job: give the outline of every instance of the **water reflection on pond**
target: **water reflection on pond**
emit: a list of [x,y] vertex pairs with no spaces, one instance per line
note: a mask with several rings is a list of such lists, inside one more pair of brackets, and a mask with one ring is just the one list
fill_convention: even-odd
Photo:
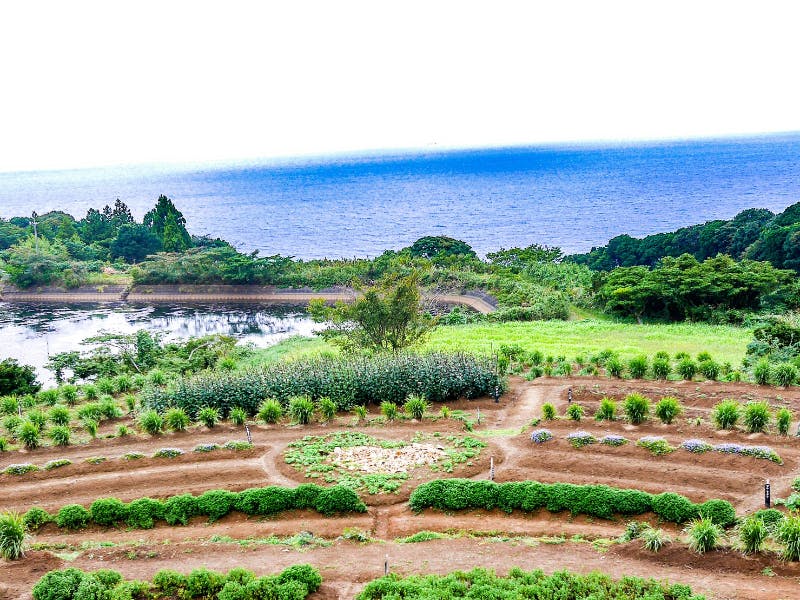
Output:
[[251,343],[259,347],[267,347],[294,335],[312,335],[315,326],[301,306],[255,304],[207,305],[168,305],[92,304],[18,304],[0,303],[0,359],[15,358],[21,363],[36,366],[40,381],[52,383],[52,374],[44,368],[49,355],[66,351],[84,349],[79,344],[83,339],[103,332],[132,333],[140,329],[161,333],[164,340],[182,339],[218,333],[236,337],[240,342]]

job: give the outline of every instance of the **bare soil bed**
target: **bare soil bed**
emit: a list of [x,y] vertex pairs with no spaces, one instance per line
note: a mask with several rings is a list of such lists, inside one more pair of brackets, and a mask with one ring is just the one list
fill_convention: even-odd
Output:
[[[87,505],[100,496],[117,496],[125,501],[144,496],[163,497],[218,488],[239,490],[259,485],[293,485],[311,480],[283,460],[286,445],[307,435],[320,436],[337,431],[362,431],[378,439],[411,441],[416,433],[472,435],[488,444],[471,465],[457,465],[450,474],[419,465],[396,494],[360,494],[369,507],[367,515],[326,518],[315,513],[295,511],[262,520],[231,514],[212,525],[198,517],[184,527],[158,526],[150,531],[92,528],[71,534],[47,524],[31,540],[50,549],[33,551],[16,563],[0,562],[0,600],[29,599],[31,587],[47,570],[71,565],[87,570],[113,567],[129,578],[147,579],[164,567],[185,571],[202,566],[224,571],[242,565],[264,575],[303,561],[317,566],[325,579],[315,598],[353,598],[365,582],[381,575],[387,554],[393,572],[434,574],[484,565],[505,572],[513,566],[586,572],[597,569],[615,576],[628,574],[690,584],[696,592],[718,599],[776,600],[800,597],[800,565],[783,563],[773,553],[748,558],[729,548],[700,557],[688,551],[684,543],[673,543],[656,555],[642,550],[638,541],[625,544],[589,543],[618,537],[626,525],[622,519],[606,521],[545,512],[507,515],[500,512],[470,511],[449,515],[434,511],[414,515],[405,503],[412,489],[424,481],[440,477],[486,478],[494,457],[497,481],[536,479],[549,482],[603,483],[655,492],[674,491],[700,502],[713,497],[732,501],[740,514],[762,507],[763,482],[768,477],[775,496],[787,496],[790,481],[800,474],[800,438],[715,431],[707,414],[715,402],[730,397],[743,400],[764,398],[800,414],[800,392],[744,384],[615,381],[587,378],[544,378],[530,383],[514,378],[510,391],[497,406],[490,398],[448,405],[452,408],[469,411],[469,419],[474,422],[480,408],[481,422],[471,434],[454,418],[382,423],[373,407],[370,425],[355,425],[353,416],[344,415],[326,426],[252,426],[254,449],[245,451],[217,450],[206,454],[192,451],[197,444],[244,438],[243,430],[229,425],[153,437],[139,435],[81,445],[0,454],[0,469],[15,462],[42,465],[55,458],[68,458],[74,464],[52,470],[18,476],[0,475],[0,508],[23,511],[35,505],[50,510],[75,502]],[[607,448],[598,444],[575,450],[564,438],[571,431],[585,429],[597,436],[618,433],[633,441],[645,435],[663,435],[673,446],[688,438],[772,446],[785,463],[711,452],[699,456],[680,449],[660,458],[633,444]],[[597,424],[591,417],[602,396],[622,397],[634,390],[656,399],[673,394],[686,406],[686,413],[670,427],[652,422],[635,427],[619,422]],[[537,426],[551,429],[555,439],[537,446],[529,440],[530,422],[540,416],[543,402],[553,402],[561,416],[567,408],[567,389],[587,411],[581,423],[560,419]],[[421,531],[450,532],[447,538],[420,543],[400,543],[396,540]],[[267,537],[313,533],[315,542],[307,546],[279,544]],[[175,459],[155,459],[152,455],[160,447],[179,447],[186,453]],[[354,528],[373,539],[365,544],[352,540]],[[140,452],[146,457],[132,461],[121,460],[124,453]],[[104,455],[107,461],[93,466],[84,459]],[[679,529],[662,525],[674,539],[681,536]]]

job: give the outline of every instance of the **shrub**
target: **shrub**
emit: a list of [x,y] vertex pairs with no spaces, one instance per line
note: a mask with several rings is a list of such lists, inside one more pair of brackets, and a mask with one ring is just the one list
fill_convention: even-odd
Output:
[[314,410],[314,406],[312,400],[306,396],[299,396],[289,399],[289,414],[295,424],[306,425],[310,423]]
[[78,390],[76,386],[69,384],[61,387],[59,390],[60,395],[66,403],[67,405],[72,406],[77,403],[78,395]]
[[163,386],[166,382],[166,376],[162,370],[154,369],[149,373],[147,377],[150,383],[154,386]]
[[697,508],[689,499],[681,495],[670,492],[666,492],[652,497],[652,509],[654,513],[662,519],[666,521],[680,524],[696,517],[698,513]]
[[616,378],[622,378],[623,368],[622,362],[615,356],[611,356],[605,363],[605,368],[609,376]]
[[34,449],[40,447],[40,430],[34,423],[28,420],[24,420],[18,427],[17,434],[18,439],[24,444],[27,449]]
[[27,531],[35,531],[45,524],[54,521],[53,517],[46,511],[39,507],[33,507],[26,512],[23,517],[24,526]]
[[238,426],[242,426],[246,423],[247,417],[247,413],[240,407],[234,407],[229,414],[229,419],[233,425]]
[[164,424],[164,419],[156,410],[149,410],[140,415],[139,420],[139,425],[144,431],[152,436],[158,435],[162,432]]
[[677,398],[669,396],[662,398],[657,404],[655,408],[655,415],[665,424],[671,424],[677,416],[681,414],[683,410]]
[[133,384],[131,377],[125,374],[121,374],[116,377],[113,381],[113,385],[116,392],[123,393],[131,391]]
[[720,365],[711,359],[702,361],[698,365],[698,369],[701,374],[707,379],[712,381],[716,381],[719,377],[720,371]]
[[779,386],[786,387],[793,385],[798,381],[798,374],[797,367],[791,363],[785,362],[777,365],[774,370],[773,377],[775,384]]
[[197,514],[205,515],[209,517],[209,522],[214,522],[228,514],[235,506],[239,494],[225,490],[212,490],[204,493],[197,498],[196,504]]
[[691,358],[682,358],[677,365],[676,369],[677,373],[681,376],[681,378],[687,381],[691,381],[697,373],[697,366],[694,361],[691,360]]
[[26,539],[26,530],[24,517],[18,513],[14,512],[5,512],[0,514],[0,556],[7,560],[16,560],[23,556],[24,552],[24,546]]
[[415,395],[412,395],[407,398],[403,407],[405,412],[412,418],[418,420],[422,420],[429,408],[427,400],[423,397]]
[[700,554],[713,550],[717,547],[722,533],[722,528],[709,519],[705,518],[700,518],[691,522],[685,531],[689,537],[689,545],[690,549]]
[[767,527],[763,520],[753,514],[741,523],[737,529],[737,535],[742,552],[746,554],[756,553],[760,552],[768,534]]
[[128,504],[128,514],[126,523],[130,527],[144,529],[149,529],[153,527],[156,520],[163,518],[164,507],[162,502],[146,497],[134,500]]
[[71,504],[65,506],[60,509],[56,516],[55,521],[58,527],[73,530],[77,530],[86,528],[90,519],[90,514],[88,510],[82,506],[77,504]]
[[717,499],[712,499],[703,503],[698,506],[698,512],[701,517],[709,519],[714,523],[724,528],[730,527],[735,524],[737,520],[735,510],[730,502]]
[[70,443],[71,431],[68,426],[60,425],[56,425],[50,429],[48,434],[52,442],[57,446],[68,446]]
[[331,399],[327,397],[323,397],[318,400],[318,408],[319,412],[322,417],[323,421],[328,422],[332,421],[335,418],[337,409],[336,405]]
[[753,372],[754,381],[759,385],[768,385],[772,378],[772,371],[770,363],[766,358],[763,358],[758,361],[754,367]]
[[750,433],[764,432],[770,421],[771,417],[770,410],[768,404],[763,402],[749,402],[745,405],[743,413],[743,419],[746,429]]
[[49,389],[38,392],[37,397],[40,402],[45,405],[51,406],[57,403],[60,395],[58,389]]
[[555,374],[559,376],[568,377],[572,375],[572,367],[571,363],[567,362],[560,362],[556,368]]
[[37,409],[29,411],[27,416],[28,420],[32,422],[39,430],[40,432],[45,430],[47,422],[47,417],[43,411]]
[[654,379],[665,380],[669,377],[672,369],[669,358],[657,357],[653,360],[651,369]]
[[203,568],[199,568],[190,572],[186,579],[186,596],[197,599],[206,598],[210,599],[215,598],[224,585],[224,577],[219,573]]
[[616,419],[617,406],[615,401],[607,396],[601,399],[599,407],[594,416],[595,420],[600,421],[605,420],[612,421]]
[[169,525],[177,525],[175,524],[187,525],[190,518],[198,514],[198,505],[197,498],[190,494],[183,494],[168,498],[163,504],[164,510],[163,517]]
[[330,515],[334,514],[355,512],[362,513],[367,510],[365,505],[351,488],[341,485],[338,485],[327,488],[323,488],[318,494],[315,502],[315,509],[323,515]]
[[322,583],[322,578],[317,570],[313,567],[307,564],[290,566],[278,575],[277,580],[279,584],[284,584],[290,582],[296,582],[302,584],[307,589],[308,593],[315,593],[320,587]]
[[646,355],[639,355],[629,360],[628,365],[628,370],[632,379],[643,379],[648,370],[648,359]]
[[64,426],[69,424],[71,416],[68,408],[63,405],[56,405],[51,408],[48,414],[51,423],[58,426]]
[[117,498],[101,498],[94,501],[89,508],[91,519],[97,524],[103,526],[113,526],[128,519],[128,509],[127,505]]
[[662,529],[650,527],[648,526],[643,529],[640,535],[645,549],[652,552],[658,552],[664,546],[671,541],[670,537],[664,533]]
[[626,396],[624,403],[624,409],[626,417],[631,424],[640,424],[648,419],[650,408],[649,399],[639,394],[634,393]]
[[551,403],[544,403],[542,406],[542,418],[545,420],[551,420],[555,419],[556,415],[556,411],[554,405]]
[[381,412],[388,421],[392,421],[396,419],[398,415],[398,408],[396,404],[392,402],[388,401],[383,401],[380,406]]
[[197,419],[201,422],[208,428],[212,428],[220,421],[220,414],[218,409],[210,406],[207,406],[200,409],[197,414]]
[[578,404],[570,404],[566,412],[568,418],[574,421],[580,421],[584,413],[583,407]]
[[75,594],[84,577],[84,573],[77,569],[73,568],[51,571],[45,574],[35,585],[32,590],[33,600],[73,600]]
[[280,403],[274,399],[266,399],[261,404],[258,411],[258,418],[268,424],[276,423],[281,420],[283,413],[283,409]]
[[776,424],[779,435],[786,436],[788,435],[792,419],[792,413],[787,408],[783,407],[776,412]]
[[796,561],[800,560],[800,515],[794,514],[788,514],[777,526],[775,532],[775,539],[784,546],[782,553],[782,559],[789,561]]
[[163,421],[164,425],[169,429],[176,432],[183,431],[188,427],[190,420],[188,416],[184,410],[180,408],[171,408],[164,414]]
[[[353,411],[352,411],[356,418],[359,422],[363,421],[367,419],[368,412],[366,407],[362,405],[354,406]],[[447,406],[443,406],[440,411],[440,416],[445,419],[449,418],[449,410]]]
[[719,429],[733,429],[740,418],[740,406],[738,402],[732,399],[728,399],[722,401],[714,406],[712,413],[712,420]]

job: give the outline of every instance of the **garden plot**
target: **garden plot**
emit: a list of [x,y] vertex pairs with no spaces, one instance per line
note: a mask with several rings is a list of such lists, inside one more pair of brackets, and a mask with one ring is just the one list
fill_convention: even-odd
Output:
[[378,446],[357,446],[346,448],[336,447],[327,459],[332,464],[353,471],[359,471],[367,473],[384,473],[388,474],[405,473],[419,466],[433,466],[448,457],[443,446],[436,446],[429,444],[413,443],[408,446],[397,448],[385,448]]

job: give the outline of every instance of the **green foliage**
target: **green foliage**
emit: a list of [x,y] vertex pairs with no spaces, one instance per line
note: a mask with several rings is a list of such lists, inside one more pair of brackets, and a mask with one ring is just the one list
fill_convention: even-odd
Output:
[[712,419],[717,427],[721,429],[733,429],[741,416],[741,408],[739,403],[732,399],[726,399],[716,404],[712,411]]
[[207,406],[200,409],[197,413],[197,419],[209,428],[213,428],[220,420],[220,411],[216,408],[211,406]]
[[263,401],[258,410],[258,418],[265,423],[270,424],[276,423],[280,421],[283,415],[283,409],[280,403],[276,400],[270,398]]
[[798,368],[793,364],[786,361],[775,366],[772,376],[776,385],[783,387],[793,386],[798,380]]
[[78,388],[74,385],[68,384],[60,387],[59,390],[60,395],[67,405],[72,406],[76,404],[78,399]]
[[164,425],[169,429],[177,432],[186,430],[190,422],[190,419],[184,410],[180,408],[172,408],[165,412],[163,419]]
[[51,440],[56,446],[67,446],[70,444],[71,432],[70,427],[63,425],[57,425],[52,427],[48,433]]
[[317,403],[319,411],[323,421],[328,422],[332,421],[335,417],[337,408],[335,403],[329,398],[325,397],[319,399]]
[[35,531],[45,524],[53,521],[53,517],[45,510],[39,507],[33,507],[26,512],[23,517],[24,526],[27,531]]
[[305,396],[299,396],[290,399],[289,401],[288,412],[293,422],[302,425],[306,425],[310,423],[314,410],[314,405],[311,399]]
[[567,416],[570,420],[576,421],[580,421],[584,413],[584,409],[581,405],[573,403],[569,405],[566,412]]
[[84,577],[84,573],[78,569],[68,568],[63,570],[51,571],[45,574],[34,586],[32,590],[33,600],[73,600],[75,594]]
[[169,525],[187,525],[190,518],[198,514],[198,507],[197,498],[190,494],[181,494],[183,495],[172,496],[164,502],[164,508],[163,517]]
[[250,414],[255,414],[264,398],[274,398],[286,406],[291,398],[304,395],[314,399],[329,397],[336,403],[338,410],[348,410],[359,404],[377,404],[385,400],[401,404],[411,394],[425,396],[430,402],[447,402],[465,398],[469,399],[490,395],[497,385],[503,392],[505,385],[495,374],[493,361],[486,357],[479,357],[463,354],[431,353],[383,355],[369,357],[331,356],[278,363],[256,369],[236,371],[224,374],[214,373],[179,379],[167,388],[146,388],[142,393],[142,404],[148,408],[163,411],[171,407],[181,407],[192,417],[204,406],[216,407],[224,415],[237,405]]
[[16,560],[22,557],[24,553],[24,546],[26,539],[26,527],[24,517],[18,513],[14,512],[4,512],[0,514],[0,556],[7,560]]
[[129,527],[144,529],[150,529],[154,527],[155,522],[163,517],[164,506],[161,501],[146,497],[134,500],[128,504],[128,515],[126,523]]
[[542,406],[542,418],[545,420],[554,420],[556,417],[556,409],[552,403],[544,403]]
[[97,433],[98,427],[98,421],[87,419],[83,421],[84,427],[93,440],[95,438]]
[[677,398],[669,396],[662,398],[657,404],[655,408],[655,415],[665,424],[670,424],[684,411]]
[[782,559],[789,561],[796,561],[800,560],[800,515],[794,514],[788,514],[777,526],[775,532],[775,539],[784,546],[782,553]]
[[759,553],[763,547],[769,532],[764,521],[755,515],[751,515],[740,524],[737,529],[737,535],[741,550],[746,554]]
[[677,373],[681,376],[681,378],[687,381],[691,381],[697,373],[697,366],[695,362],[690,358],[683,358],[678,362],[676,369]]
[[611,421],[616,420],[617,404],[613,399],[606,397],[601,399],[599,407],[594,416],[595,420],[600,421],[604,420]]
[[791,411],[784,407],[781,408],[776,411],[776,424],[779,435],[786,436],[788,435],[793,415],[792,415]]
[[768,385],[772,378],[772,368],[768,360],[765,357],[757,362],[753,370],[753,377],[755,382],[759,385]]
[[247,413],[240,407],[234,407],[230,412],[228,417],[232,424],[236,426],[241,426],[245,425],[247,418]]
[[385,401],[380,404],[380,408],[381,412],[385,418],[389,421],[394,421],[398,416],[399,412],[398,407],[394,402],[389,401]]
[[743,419],[746,429],[750,433],[764,432],[766,429],[771,419],[771,413],[768,403],[763,402],[749,402],[745,405],[743,413]]
[[722,534],[722,530],[720,526],[714,523],[710,519],[704,518],[693,520],[686,529],[686,532],[689,537],[689,545],[690,549],[700,554],[713,550],[717,547],[720,538]]
[[719,364],[712,360],[709,359],[699,362],[698,367],[699,372],[708,380],[715,381],[719,378],[720,370],[721,369]]
[[421,420],[426,412],[428,411],[429,407],[427,400],[423,397],[415,395],[411,395],[406,400],[403,406],[404,412],[414,419]]
[[665,545],[671,541],[670,537],[664,533],[661,528],[645,527],[641,533],[641,538],[645,549],[652,552],[658,552]]
[[730,527],[736,523],[737,519],[733,506],[727,501],[712,499],[700,504],[698,508],[699,515],[704,518],[709,519],[714,523],[724,528]]
[[694,518],[698,515],[698,507],[685,497],[671,492],[664,493],[652,496],[652,509],[655,514],[664,521],[676,523],[680,524]]
[[649,418],[650,406],[649,399],[637,393],[627,395],[624,401],[624,410],[626,417],[631,424],[640,424],[644,422]]
[[32,422],[24,419],[17,429],[17,438],[24,444],[27,449],[34,449],[40,446],[40,432],[38,427]]
[[636,443],[637,446],[645,448],[655,456],[660,456],[668,454],[676,450],[664,438],[657,436],[646,436],[639,439]]
[[611,356],[605,363],[605,369],[609,376],[616,378],[621,378],[623,373],[623,365],[619,358],[615,356]]
[[153,436],[158,435],[163,432],[164,420],[156,410],[148,410],[139,416],[138,423],[141,428],[147,433]]
[[71,504],[61,508],[57,514],[55,520],[57,527],[64,528],[71,530],[77,530],[87,528],[91,515],[83,506],[76,504]]
[[21,365],[14,359],[8,358],[0,361],[0,396],[4,396],[30,394],[35,394],[41,387],[37,380],[34,367],[27,365]]
[[56,405],[51,408],[48,414],[50,420],[54,425],[63,426],[68,425],[71,417],[69,409],[65,406],[61,405]]
[[239,494],[225,490],[211,490],[198,497],[196,501],[196,508],[197,514],[208,516],[209,522],[214,522],[227,515],[234,508]]
[[96,524],[104,526],[113,526],[118,524],[127,520],[129,513],[128,508],[123,502],[116,498],[102,498],[93,502],[90,507],[89,511],[91,518]]
[[671,364],[669,358],[657,357],[653,359],[651,370],[654,378],[660,380],[666,380],[669,376],[672,370]]
[[648,360],[646,355],[639,355],[629,360],[628,365],[628,370],[632,378],[637,379],[643,379],[648,370]]

